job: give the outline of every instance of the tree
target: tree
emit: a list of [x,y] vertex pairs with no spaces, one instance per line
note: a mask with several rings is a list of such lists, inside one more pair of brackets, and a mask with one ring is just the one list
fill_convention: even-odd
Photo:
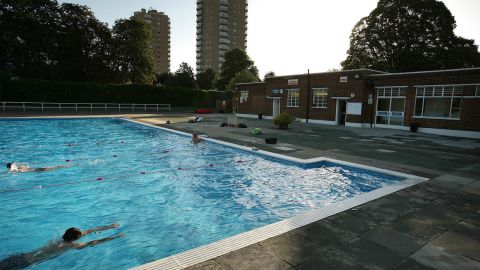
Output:
[[244,70],[248,70],[258,78],[258,69],[254,65],[254,63],[242,49],[235,48],[225,53],[225,61],[222,66],[220,74],[220,78],[217,81],[216,85],[219,90],[225,90],[227,85],[234,77],[237,73]]
[[67,3],[63,3],[60,8],[61,19],[59,35],[58,62],[57,67],[59,79],[73,81],[88,81],[107,82],[111,81],[111,75],[112,71],[111,58],[112,37],[107,25],[97,20],[94,15],[88,7]]
[[182,62],[180,65],[179,69],[173,74],[173,82],[172,82],[174,85],[189,88],[196,88],[196,83],[193,68],[189,66],[187,62]]
[[235,89],[235,85],[238,83],[243,83],[256,82],[260,81],[257,75],[255,74],[251,71],[247,69],[246,69],[237,73],[230,81],[226,88],[226,90],[230,91],[234,91]]
[[264,81],[268,78],[274,77],[276,76],[275,73],[276,72],[271,71],[267,72],[264,76]]
[[137,84],[153,84],[155,77],[155,66],[153,52],[151,48],[151,32],[148,26],[143,22],[133,19],[121,19],[116,21],[113,30],[114,51],[115,59],[115,64],[119,77],[117,78],[118,82],[123,83],[131,82]]
[[59,12],[57,2],[48,0],[0,0],[0,69],[8,70],[12,75],[22,77],[31,77],[47,79],[52,78],[52,69],[56,61],[55,54],[57,47]]
[[156,75],[156,82],[158,85],[165,86],[169,86],[173,85],[173,77],[174,77],[173,73],[169,72],[164,72],[166,73],[163,73]]
[[214,70],[210,68],[207,68],[206,70],[202,72],[198,72],[196,75],[196,79],[197,83],[199,89],[208,90],[213,89],[214,87],[215,80],[216,76],[216,74]]
[[453,31],[456,26],[455,19],[443,3],[435,0],[380,0],[377,6],[368,16],[361,19],[353,28],[350,38],[350,45],[347,58],[342,63],[343,69],[369,68],[390,72],[472,67],[480,65],[480,54],[474,41],[455,36]]

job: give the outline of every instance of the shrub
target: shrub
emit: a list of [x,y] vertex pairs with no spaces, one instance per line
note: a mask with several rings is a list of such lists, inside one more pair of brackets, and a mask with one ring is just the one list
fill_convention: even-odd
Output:
[[273,124],[278,125],[286,125],[290,124],[293,120],[293,118],[290,114],[286,112],[285,112],[280,113],[280,114],[273,118]]

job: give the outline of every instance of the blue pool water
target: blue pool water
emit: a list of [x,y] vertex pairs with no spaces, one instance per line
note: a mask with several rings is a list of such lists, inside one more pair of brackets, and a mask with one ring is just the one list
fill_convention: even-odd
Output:
[[402,180],[401,178],[329,163],[321,163],[306,167],[273,159],[208,142],[193,145],[187,137],[118,119],[39,119],[35,120],[0,120],[0,161],[5,164],[9,162],[24,162],[33,167],[72,164],[70,168],[40,173],[6,173],[6,166],[0,170],[0,261],[13,254],[32,251],[61,236],[66,228],[74,226],[84,229],[116,222],[122,224],[119,228],[86,237],[85,241],[122,233],[126,236],[93,247],[69,251],[52,259],[33,266],[28,269],[124,269],[142,264],[265,225]]

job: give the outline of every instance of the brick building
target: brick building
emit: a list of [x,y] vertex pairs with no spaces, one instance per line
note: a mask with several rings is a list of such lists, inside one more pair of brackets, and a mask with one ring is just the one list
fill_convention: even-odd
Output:
[[359,127],[395,128],[409,130],[412,124],[419,126],[419,132],[480,139],[480,68],[396,73],[388,73],[365,69],[272,77],[263,82],[237,84],[237,101],[236,115],[242,117],[256,117],[261,112],[268,120],[284,111],[289,113],[302,122]]

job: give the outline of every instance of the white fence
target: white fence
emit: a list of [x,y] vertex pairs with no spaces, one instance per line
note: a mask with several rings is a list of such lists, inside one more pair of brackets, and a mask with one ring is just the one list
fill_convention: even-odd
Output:
[[96,111],[141,111],[145,112],[152,111],[171,111],[171,104],[135,104],[113,103],[63,103],[41,102],[5,102],[0,102],[0,108],[3,112],[10,111],[30,111],[34,110],[49,111],[76,111],[74,112],[89,111],[91,112]]

